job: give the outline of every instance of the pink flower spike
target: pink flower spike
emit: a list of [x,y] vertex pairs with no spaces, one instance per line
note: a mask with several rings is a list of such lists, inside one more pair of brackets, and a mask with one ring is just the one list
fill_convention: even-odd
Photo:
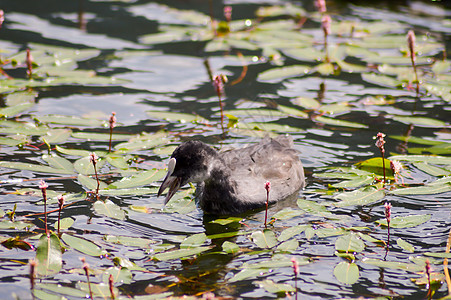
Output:
[[325,0],[316,0],[315,3],[316,8],[317,8],[320,13],[325,13],[326,11],[326,5]]
[[48,186],[46,182],[42,180],[41,180],[39,184],[39,188],[42,190],[44,190],[48,188]]
[[416,60],[415,49],[415,40],[416,40],[414,31],[413,30],[409,30],[409,31],[407,34],[407,41],[409,49],[411,56],[411,60],[414,61]]
[[390,223],[391,219],[391,211],[392,205],[388,202],[386,202],[384,206],[385,206],[385,215],[388,223]]
[[112,112],[112,113],[109,120],[110,128],[114,128],[116,124],[116,116],[115,118],[116,113],[114,112]]
[[293,258],[292,256],[291,261],[293,265],[292,266],[292,267],[295,274],[298,274],[299,272],[299,266],[297,261],[294,256]]
[[4,11],[2,10],[0,10],[0,29],[4,21]]
[[331,23],[332,21],[329,15],[324,15],[322,18],[322,28],[326,36],[330,35],[331,31]]
[[232,16],[232,7],[230,6],[225,6],[224,9],[224,15],[228,23],[229,21],[230,23]]
[[94,164],[97,163],[98,157],[94,152],[92,152],[89,154],[90,158],[90,162]]
[[58,202],[60,206],[63,206],[65,201],[65,196],[63,195],[58,195],[57,198]]
[[271,184],[268,180],[265,184],[265,188],[267,192],[268,193],[269,193],[271,188]]

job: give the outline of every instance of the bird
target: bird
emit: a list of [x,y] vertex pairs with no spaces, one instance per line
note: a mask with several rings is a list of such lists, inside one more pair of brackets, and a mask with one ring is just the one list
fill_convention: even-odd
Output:
[[[274,138],[266,136],[258,143],[243,148],[220,152],[198,140],[190,140],[181,144],[174,150],[168,163],[168,172],[158,191],[157,196],[161,195],[165,189],[170,188],[165,199],[165,205],[181,187],[190,182],[197,183],[195,199],[204,213],[214,215],[238,215],[250,210],[260,208],[266,205],[267,195],[269,204],[285,199],[295,194],[305,187],[305,177],[302,163],[298,156],[299,152],[293,148],[293,140],[291,136],[281,135]],[[270,181],[271,188],[268,196],[264,185]]]

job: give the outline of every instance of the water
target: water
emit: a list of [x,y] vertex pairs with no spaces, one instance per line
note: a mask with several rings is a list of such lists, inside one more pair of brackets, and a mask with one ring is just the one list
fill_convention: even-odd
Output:
[[[291,6],[281,15],[256,18],[257,9],[271,5],[290,6],[286,1],[233,1],[213,4],[214,17],[223,20],[223,5],[232,5],[231,39],[220,45],[209,40],[213,37],[209,24],[209,2],[96,1],[20,3],[16,1],[2,1],[5,21],[0,32],[0,48],[7,58],[29,47],[40,67],[62,81],[47,84],[37,77],[30,107],[8,119],[15,125],[48,117],[50,121],[42,133],[33,133],[6,122],[1,123],[0,136],[26,140],[24,148],[3,144],[0,154],[3,162],[23,162],[53,167],[43,156],[48,151],[41,138],[50,139],[49,129],[70,129],[71,136],[51,143],[52,147],[106,152],[109,139],[81,136],[88,133],[108,133],[108,125],[82,125],[89,120],[107,120],[114,110],[119,123],[113,132],[128,135],[113,142],[114,147],[143,132],[153,134],[146,147],[115,154],[131,163],[122,169],[110,161],[99,170],[106,185],[153,168],[162,169],[175,146],[185,139],[198,138],[222,150],[254,143],[267,134],[288,133],[293,136],[307,175],[307,188],[295,199],[288,199],[269,208],[269,217],[289,209],[295,216],[282,215],[269,227],[268,240],[279,238],[271,248],[258,247],[258,233],[263,230],[264,211],[250,212],[222,225],[195,207],[191,188],[176,194],[176,201],[163,208],[163,197],[156,198],[157,177],[140,184],[145,190],[133,186],[117,195],[103,191],[101,200],[114,202],[110,210],[119,209],[126,217],[111,217],[108,212],[95,208],[96,199],[85,195],[96,184],[77,174],[90,174],[80,166],[82,155],[73,152],[51,151],[80,167],[65,174],[1,166],[0,180],[25,179],[20,182],[2,183],[0,208],[4,212],[0,241],[18,236],[35,247],[43,230],[42,199],[38,186],[40,178],[50,183],[49,228],[53,229],[58,217],[55,195],[67,192],[69,205],[62,210],[62,218],[71,217],[74,222],[64,233],[94,243],[109,253],[107,257],[97,257],[80,248],[83,242],[70,243],[61,237],[68,249],[62,255],[63,266],[60,272],[37,280],[36,297],[80,299],[89,291],[79,283],[86,282],[79,257],[85,257],[92,271],[91,282],[109,284],[105,272],[120,272],[113,266],[121,259],[132,261],[115,278],[116,292],[124,297],[162,297],[213,293],[218,296],[254,299],[284,297],[295,285],[290,259],[294,256],[301,264],[297,282],[298,294],[302,299],[400,297],[411,299],[426,298],[427,288],[411,281],[422,277],[426,258],[430,260],[433,272],[442,275],[434,299],[449,294],[443,271],[443,259],[429,255],[445,252],[451,225],[449,182],[441,185],[441,192],[395,194],[404,187],[391,181],[383,198],[363,204],[339,207],[337,196],[342,192],[370,185],[333,187],[343,180],[320,176],[331,167],[350,167],[354,164],[380,155],[372,137],[380,131],[387,134],[386,156],[402,153],[440,155],[444,161],[429,162],[424,158],[414,162],[403,161],[405,168],[402,181],[412,187],[430,184],[449,174],[449,98],[449,66],[440,72],[430,64],[449,52],[449,11],[442,4],[426,2],[397,3],[390,7],[357,6],[346,2],[327,1],[328,9],[333,21],[332,34],[328,39],[330,61],[334,63],[334,74],[324,70],[323,32],[320,28],[320,17],[311,2],[295,3],[297,9],[306,9],[300,16],[287,16],[296,10]],[[28,262],[37,252],[1,247],[0,283],[4,299],[31,299]],[[384,262],[387,229],[375,222],[385,218],[383,203],[392,202],[392,218],[413,215],[430,215],[430,219],[418,225],[391,229],[391,244],[386,261],[409,265],[414,271],[365,263],[365,258]],[[365,248],[354,253],[359,272],[357,281],[347,284],[334,271],[339,263],[352,261],[336,256],[338,237],[354,235]],[[442,96],[424,84],[419,99],[404,79],[413,80],[405,43],[405,33],[412,27],[417,34],[418,58],[423,82],[445,88]],[[225,111],[238,118],[237,126],[223,135],[217,97],[208,73],[228,75],[229,81],[223,97]],[[10,107],[22,102],[6,97],[26,88],[1,77],[2,105]],[[279,66],[304,66],[306,73],[278,74],[267,80],[262,74]],[[186,259],[166,259],[161,256],[177,249],[199,250],[203,246],[211,248]],[[76,53],[56,58],[57,64],[66,65],[62,70],[46,62],[56,46],[71,48]],[[31,229],[12,229],[5,225],[16,203],[16,219],[32,223]],[[4,66],[5,71],[14,78],[26,80],[26,66],[22,58],[20,67]],[[53,114],[86,118],[79,125],[56,120]],[[395,36],[396,42],[384,47],[364,39],[370,31],[369,38],[383,39]],[[280,238],[284,230],[306,224],[304,229],[286,240]],[[111,243],[111,236],[132,237],[134,242]],[[365,78],[367,73],[388,76],[392,81]],[[109,294],[108,288],[96,284],[96,295]],[[413,253],[396,242],[399,238],[413,246]],[[28,188],[35,192],[27,195],[10,194]],[[87,73],[72,74],[74,70],[95,71],[99,78]],[[350,40],[350,21],[354,23],[354,40]],[[53,289],[52,284],[61,284],[71,290]],[[254,272],[252,265],[269,262]],[[200,116],[193,123],[186,119],[194,115]],[[406,145],[399,136],[411,137]],[[92,53],[82,52],[92,48],[100,50]],[[38,49],[47,49],[39,56]],[[283,107],[296,110],[288,113]]]

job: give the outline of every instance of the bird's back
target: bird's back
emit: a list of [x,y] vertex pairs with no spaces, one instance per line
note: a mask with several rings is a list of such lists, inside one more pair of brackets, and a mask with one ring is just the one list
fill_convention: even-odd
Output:
[[[218,214],[229,213],[238,213],[249,209],[263,206],[266,201],[265,183],[269,181],[271,185],[269,197],[271,203],[284,199],[294,194],[305,185],[304,171],[297,151],[293,149],[293,142],[290,136],[280,136],[274,139],[266,137],[260,143],[240,149],[223,152],[219,154],[220,164],[213,172],[211,180],[204,184],[200,197],[200,204],[205,211]],[[212,201],[216,203],[208,203]]]

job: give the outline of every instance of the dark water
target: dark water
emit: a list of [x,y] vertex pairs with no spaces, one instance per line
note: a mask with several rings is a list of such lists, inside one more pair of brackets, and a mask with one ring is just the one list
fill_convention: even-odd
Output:
[[[112,111],[116,111],[119,124],[114,132],[124,134],[154,133],[163,129],[168,142],[150,150],[137,150],[131,153],[137,160],[136,165],[142,169],[163,168],[172,149],[182,141],[195,137],[221,149],[254,143],[271,131],[273,124],[291,126],[276,132],[292,134],[307,175],[307,188],[295,199],[289,199],[270,208],[269,216],[288,208],[299,211],[297,199],[308,200],[322,205],[334,203],[340,190],[328,186],[341,181],[315,176],[330,167],[349,167],[356,163],[380,155],[372,139],[379,131],[387,134],[386,152],[388,156],[405,152],[401,141],[390,136],[408,135],[439,143],[447,150],[435,154],[449,158],[449,143],[451,139],[449,97],[424,92],[418,99],[413,89],[399,88],[362,79],[362,72],[343,72],[333,75],[313,71],[309,74],[271,80],[259,80],[259,74],[278,66],[304,65],[313,68],[320,63],[307,56],[295,56],[285,49],[280,60],[270,61],[264,47],[274,48],[269,38],[254,49],[234,47],[230,50],[208,51],[208,41],[176,37],[161,43],[146,42],[146,36],[179,25],[198,30],[200,15],[188,20],[182,17],[196,11],[208,18],[211,10],[216,18],[223,20],[223,5],[233,6],[232,20],[255,19],[256,10],[262,6],[294,4],[308,11],[306,19],[293,18],[302,23],[301,31],[318,41],[309,46],[322,57],[322,30],[313,2],[243,1],[214,2],[211,9],[208,1],[1,1],[0,6],[5,12],[5,21],[0,32],[0,48],[6,58],[28,47],[35,49],[37,44],[67,47],[71,49],[98,49],[99,53],[77,63],[77,69],[95,71],[99,76],[113,77],[118,81],[107,84],[64,84],[37,88],[36,104],[21,117],[20,121],[56,114],[107,120]],[[272,260],[309,259],[309,264],[301,265],[297,285],[300,299],[400,297],[408,299],[426,298],[427,288],[411,281],[424,276],[423,271],[413,272],[363,263],[364,258],[383,260],[386,248],[366,240],[364,250],[355,254],[360,278],[353,285],[340,282],[334,274],[335,265],[348,260],[335,256],[337,234],[312,235],[303,232],[295,236],[298,246],[286,252],[259,248],[251,238],[252,234],[263,229],[264,210],[243,215],[241,224],[218,225],[196,208],[177,212],[180,207],[162,209],[163,198],[157,198],[155,193],[131,195],[109,196],[110,200],[127,212],[124,221],[107,217],[94,211],[90,201],[77,202],[63,210],[63,217],[72,217],[75,221],[68,232],[96,243],[111,254],[109,258],[99,258],[71,249],[63,254],[63,270],[55,275],[42,279],[40,283],[55,283],[78,288],[77,282],[84,281],[79,257],[86,256],[91,268],[100,272],[92,279],[94,283],[105,282],[101,273],[113,266],[112,257],[127,258],[145,270],[132,270],[130,281],[116,283],[122,297],[152,294],[156,297],[194,295],[211,292],[218,296],[255,299],[285,297],[284,293],[273,293],[261,286],[262,279],[295,286],[291,265],[261,269],[259,274],[237,281],[231,279],[246,266]],[[426,252],[444,253],[451,225],[451,194],[449,189],[441,193],[398,195],[387,193],[384,198],[369,204],[340,207],[323,205],[333,217],[313,210],[292,218],[277,220],[270,229],[278,236],[284,229],[308,223],[314,231],[333,228],[364,233],[378,240],[386,240],[387,229],[374,222],[384,218],[384,204],[387,200],[393,204],[392,216],[431,215],[431,219],[415,227],[392,229],[391,246],[387,261],[404,263],[429,258],[433,272],[443,274],[443,259],[425,256]],[[395,2],[363,5],[342,1],[327,1],[328,9],[334,22],[353,21],[357,24],[367,22],[396,23],[387,35],[403,35],[412,28],[418,36],[431,38],[430,43],[439,45],[423,55],[431,63],[449,53],[450,13],[442,2]],[[0,285],[4,299],[14,299],[14,293],[22,299],[30,299],[27,261],[35,256],[35,252],[1,247],[0,252]],[[17,184],[2,184],[0,207],[6,213],[17,203],[17,217],[42,212],[41,195],[22,196],[9,194],[16,189],[37,188],[38,179],[54,176],[33,171],[16,171],[2,167],[1,179],[33,179]],[[208,236],[236,231],[231,237],[209,238],[201,245],[213,246],[211,250],[195,259],[159,261],[149,260],[159,247],[177,248],[186,237],[204,233]],[[246,112],[230,112],[239,118],[240,129],[232,129],[224,136],[220,126],[218,100],[209,78],[207,63],[214,74],[224,74],[237,83],[226,85],[225,110],[242,109]],[[42,164],[42,151],[5,146],[0,151],[1,161],[24,161]],[[405,162],[404,183],[419,187],[446,176],[429,174],[413,163]],[[51,190],[61,193],[82,193],[89,189],[76,179],[48,180]],[[147,238],[159,245],[145,248],[109,243],[103,239],[107,235]],[[60,144],[65,149],[107,150],[108,142],[72,138]],[[196,123],[167,120],[149,115],[147,111],[166,111],[197,115],[208,120]],[[305,112],[307,117],[257,112],[278,106],[286,106]],[[1,229],[1,238],[20,236],[36,247],[38,240],[24,230]],[[372,68],[370,60],[359,53],[354,56],[348,55],[346,62]],[[355,123],[348,127],[320,121],[317,115]],[[240,251],[233,255],[221,252],[225,241],[239,245]],[[374,47],[381,57],[399,55],[400,44],[397,50]],[[35,225],[33,233],[42,232],[42,216],[32,216],[27,219]],[[328,39],[333,53],[336,45],[344,43],[344,36],[334,34]],[[447,296],[448,288],[443,278],[434,298]],[[412,254],[396,244],[398,237],[414,246]],[[25,78],[26,67],[11,70],[10,76]],[[413,115],[430,118],[426,123],[399,118]],[[423,147],[422,155],[431,153],[424,144],[408,142],[407,148]],[[369,98],[383,97],[386,105],[366,104]],[[51,296],[77,299],[81,296],[52,292]],[[105,128],[88,126],[86,131],[107,132]],[[49,214],[49,225],[57,221],[57,213]],[[300,99],[312,98],[316,101],[311,107]],[[443,73],[445,83],[450,81],[449,67]],[[432,164],[446,171],[450,163]],[[123,178],[119,173],[108,179],[108,183]],[[148,207],[148,214],[131,207]],[[273,16],[274,20],[289,20],[287,16]],[[244,78],[238,81],[244,65],[246,69]],[[259,131],[253,130],[255,123],[262,123]],[[65,155],[72,163],[78,157]],[[49,209],[58,209],[54,202]],[[36,136],[31,142],[38,144]]]

